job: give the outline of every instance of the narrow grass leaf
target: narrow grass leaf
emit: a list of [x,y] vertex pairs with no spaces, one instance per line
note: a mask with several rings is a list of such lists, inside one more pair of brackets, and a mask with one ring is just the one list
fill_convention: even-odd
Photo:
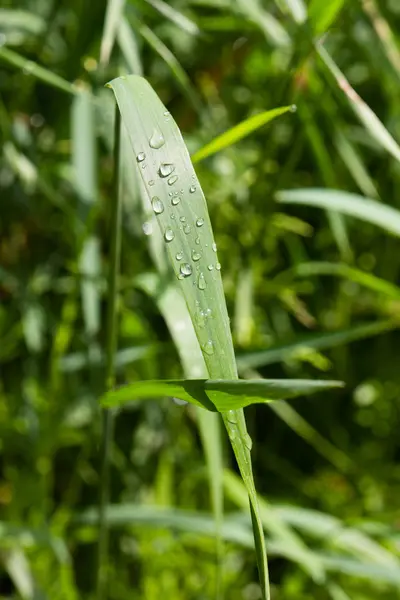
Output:
[[27,59],[9,48],[4,47],[0,47],[0,59],[22,70],[26,75],[30,75],[38,79],[51,86],[69,94],[77,94],[81,93],[79,89],[71,83],[45,68],[32,61]]
[[395,158],[400,162],[400,146],[376,115],[363,100],[354,89],[323,46],[320,43],[317,47],[317,52],[335,79],[340,88],[345,94],[349,101],[352,108],[360,121],[377,143],[381,146]]
[[267,380],[263,379],[247,380],[218,380],[190,379],[188,380],[151,380],[134,382],[114,390],[109,391],[101,398],[101,405],[108,407],[118,407],[138,399],[152,399],[162,396],[175,397],[213,412],[217,411],[222,413],[236,410],[255,403],[266,403],[277,400],[311,394],[333,388],[339,388],[343,386],[342,382],[336,381],[290,380]]
[[305,188],[294,190],[286,190],[278,192],[276,196],[278,202],[286,204],[295,204],[334,210],[352,217],[365,221],[382,228],[386,231],[400,237],[400,211],[371,199],[360,196],[356,194],[341,191],[316,188]]
[[294,111],[292,106],[285,106],[257,114],[247,119],[215,138],[209,143],[195,153],[191,158],[194,163],[198,162],[234,144],[241,139],[249,135],[254,131],[276,118],[288,112]]
[[291,343],[281,345],[273,346],[269,349],[245,353],[237,357],[237,363],[239,371],[243,373],[247,369],[252,368],[256,368],[284,361],[295,360],[297,355],[304,349],[310,349],[321,350],[328,349],[384,333],[392,330],[399,326],[395,322],[387,320],[383,320],[374,322],[360,324],[349,328],[332,332],[326,332],[305,336]]
[[314,32],[317,36],[323,33],[334,23],[345,3],[345,0],[331,0],[327,3],[326,0],[311,0],[308,10],[308,17]]
[[198,35],[200,32],[200,30],[196,23],[190,19],[182,13],[162,0],[148,0],[146,1],[161,14],[179,27],[184,31],[192,35]]
[[123,56],[127,65],[129,72],[138,75],[142,75],[143,69],[135,31],[133,29],[126,18],[122,17],[120,21],[117,33],[117,40]]
[[103,33],[101,41],[100,54],[100,63],[103,67],[107,65],[109,61],[115,41],[120,21],[124,11],[125,0],[108,0],[107,5],[104,24]]

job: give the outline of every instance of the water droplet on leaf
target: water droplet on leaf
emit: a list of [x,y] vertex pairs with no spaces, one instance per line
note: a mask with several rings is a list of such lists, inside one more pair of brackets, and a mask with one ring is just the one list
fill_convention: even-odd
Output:
[[151,201],[153,210],[156,214],[160,214],[164,211],[164,207],[162,201],[156,196],[154,196]]
[[178,196],[174,196],[171,201],[172,205],[176,206],[180,202],[181,198]]
[[199,260],[200,260],[201,256],[202,255],[198,252],[194,250],[192,250],[192,254],[191,255],[194,262],[195,260],[195,262]]
[[176,175],[171,176],[168,180],[168,184],[170,185],[172,185],[178,180],[178,176]]
[[192,273],[192,268],[189,263],[183,263],[180,268],[180,272],[183,277],[187,277],[191,275]]
[[207,284],[203,273],[201,272],[199,275],[197,285],[198,283],[198,288],[201,290],[205,290],[207,286]]
[[155,182],[154,180],[150,180],[149,182],[148,180],[148,185],[151,186],[152,186],[156,183]]
[[151,148],[158,149],[162,147],[165,143],[165,140],[162,134],[158,129],[154,129],[153,133],[149,141],[149,145]]
[[165,231],[164,235],[164,239],[165,237],[166,242],[171,242],[174,238],[175,236],[173,230],[169,228]]
[[215,253],[217,250],[217,246],[215,242],[212,243],[212,248]]
[[152,223],[150,222],[144,222],[142,226],[143,233],[146,235],[151,235],[153,230]]
[[249,434],[247,433],[245,434],[244,435],[244,442],[246,447],[250,452],[252,448],[252,440]]
[[208,268],[209,271],[212,271],[214,268],[215,267],[211,264],[209,264],[207,268]]
[[158,170],[158,174],[162,177],[164,178],[169,176],[175,170],[175,166],[173,164],[169,163],[162,163],[159,168]]
[[180,261],[181,259],[182,261],[183,256],[183,252],[181,251],[179,251],[176,255],[176,260]]
[[188,224],[184,226],[183,230],[185,234],[189,234],[191,231],[191,229],[190,224],[189,226]]
[[218,271],[221,270],[221,264],[219,262],[216,264],[216,268]]
[[193,184],[191,187],[190,185],[189,191],[190,193],[194,193],[196,190],[196,188]]
[[140,163],[144,161],[146,157],[145,153],[144,152],[141,152],[137,155],[136,159],[138,163]]
[[214,353],[214,344],[212,340],[208,340],[205,344],[203,344],[202,348],[205,353],[209,355],[213,355]]
[[203,226],[204,222],[204,219],[202,218],[198,218],[196,221],[196,226],[199,227]]

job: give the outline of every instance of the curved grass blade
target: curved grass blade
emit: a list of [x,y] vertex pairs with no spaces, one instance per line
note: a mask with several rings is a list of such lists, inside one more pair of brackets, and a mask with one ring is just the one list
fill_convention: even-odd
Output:
[[319,350],[328,349],[387,332],[396,328],[400,325],[394,321],[384,320],[370,323],[366,323],[342,330],[331,332],[327,332],[310,335],[291,343],[272,347],[268,349],[255,352],[250,352],[237,357],[237,367],[242,374],[246,369],[259,367],[295,359],[297,354],[304,349],[312,349]]
[[107,65],[109,61],[115,41],[120,21],[124,11],[125,0],[108,0],[106,10],[103,33],[101,41],[100,54],[100,63],[103,67]]
[[198,35],[200,32],[200,30],[196,23],[174,8],[162,0],[147,0],[148,3],[161,14],[183,30],[192,35]]
[[189,379],[187,380],[151,380],[134,382],[118,389],[108,391],[101,399],[101,404],[106,407],[118,407],[138,399],[153,399],[160,396],[175,397],[210,411],[223,413],[237,410],[255,403],[267,403],[277,400],[311,394],[333,388],[343,387],[343,383],[338,381],[290,380],[267,380],[263,379],[247,380],[219,380]]
[[400,288],[393,284],[372,274],[364,272],[362,270],[340,263],[318,262],[301,263],[290,270],[285,272],[275,279],[280,279],[292,274],[299,277],[305,277],[323,275],[329,275],[341,277],[352,281],[372,290],[387,296],[396,300],[400,300]]
[[[111,83],[124,123],[129,135],[137,166],[163,236],[173,270],[179,281],[207,367],[210,377],[214,379],[237,379],[237,373],[229,322],[224,296],[218,259],[206,202],[181,134],[172,118],[150,86],[144,79],[136,76],[116,79]],[[270,594],[264,535],[258,508],[250,456],[251,442],[247,432],[243,411],[228,410],[223,418],[237,462],[249,496],[260,581],[263,598],[269,600]]]
[[4,47],[0,47],[0,58],[24,71],[24,73],[28,74],[64,92],[71,94],[78,94],[82,92],[75,86],[61,77],[53,73],[47,69],[30,60],[27,59],[14,51]]
[[314,188],[305,188],[294,190],[285,190],[277,193],[276,198],[279,203],[304,205],[333,210],[378,226],[395,235],[400,237],[400,211],[371,199],[363,197],[359,195],[338,190],[333,190]]
[[249,135],[254,131],[276,118],[288,112],[293,112],[295,108],[292,106],[285,106],[257,114],[247,119],[218,136],[195,153],[191,158],[193,163],[199,162],[205,158],[210,156],[234,144],[241,139]]

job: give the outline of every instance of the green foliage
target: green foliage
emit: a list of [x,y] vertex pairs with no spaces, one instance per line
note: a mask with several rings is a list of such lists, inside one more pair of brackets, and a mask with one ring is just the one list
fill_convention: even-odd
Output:
[[[0,596],[5,599],[95,599],[99,529],[109,533],[109,553],[103,543],[103,593],[111,599],[260,599],[252,527],[248,512],[248,492],[219,428],[219,414],[191,404],[182,407],[173,402],[190,379],[198,398],[240,402],[252,386],[267,389],[271,381],[345,381],[343,389],[323,390],[302,401],[279,401],[245,408],[261,527],[266,537],[272,597],[284,600],[391,600],[399,595],[398,472],[398,427],[400,380],[397,357],[399,314],[399,121],[398,117],[400,12],[395,1],[195,0],[139,0],[98,2],[7,1],[0,11]],[[196,218],[210,219],[214,232],[202,249],[208,264],[221,263],[222,271],[210,270],[218,288],[199,290],[195,276],[178,280],[167,255],[158,224],[132,156],[126,129],[121,128],[121,227],[111,227],[116,182],[113,178],[113,98],[105,82],[131,73],[145,76],[175,121],[194,160],[198,157],[190,226],[193,233]],[[101,473],[102,428],[99,401],[115,375],[109,398],[130,390],[131,410],[116,411],[114,436]],[[220,302],[225,327],[213,355],[202,355],[198,341],[213,340],[215,320],[190,319],[202,297]],[[257,119],[294,104],[299,109],[260,127]],[[193,172],[186,153],[179,174],[188,189]],[[117,343],[114,359],[106,307],[111,305]],[[114,252],[117,230],[121,235],[121,270],[118,279]],[[241,380],[237,381],[229,327]],[[177,226],[174,243],[187,241]],[[103,507],[100,527],[98,503],[102,489]],[[155,195],[170,196],[166,183]],[[211,394],[206,387],[226,377]],[[217,243],[218,259],[209,245]]]

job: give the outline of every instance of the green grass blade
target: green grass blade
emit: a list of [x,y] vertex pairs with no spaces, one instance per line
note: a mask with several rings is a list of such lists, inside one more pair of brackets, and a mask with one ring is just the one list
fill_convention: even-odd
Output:
[[198,35],[200,32],[200,30],[196,23],[174,8],[162,0],[148,0],[146,1],[161,14],[183,30],[192,35]]
[[134,74],[138,75],[142,75],[143,71],[136,35],[134,31],[125,17],[122,17],[117,32],[117,40],[129,71]]
[[400,236],[400,211],[371,199],[354,194],[337,190],[333,190],[313,188],[279,191],[276,196],[278,202],[288,204],[295,204],[334,210],[343,214],[354,217],[377,226],[396,236]]
[[22,70],[26,74],[28,74],[50,85],[51,86],[69,94],[79,94],[80,90],[71,83],[69,82],[45,68],[13,51],[5,47],[0,47],[0,59],[2,59],[8,63]]
[[124,10],[125,0],[108,0],[106,10],[103,33],[101,41],[100,54],[100,65],[104,67],[108,64],[116,38],[118,29]]
[[151,399],[162,396],[176,397],[200,407],[213,412],[217,411],[222,413],[230,411],[235,411],[255,403],[266,403],[287,398],[292,398],[344,386],[340,381],[288,380],[267,380],[263,379],[247,380],[219,380],[189,379],[187,380],[155,380],[137,381],[108,392],[101,398],[101,405],[108,407],[118,407],[138,399]]
[[398,326],[395,322],[387,320],[363,324],[339,331],[314,334],[298,339],[295,342],[282,345],[274,346],[268,349],[255,352],[251,352],[237,356],[237,363],[239,371],[242,372],[250,368],[256,368],[284,361],[294,360],[299,353],[304,349],[311,349],[320,350],[329,349],[390,331],[394,329]]
[[343,0],[331,0],[327,2],[324,0],[312,0],[308,9],[308,17],[314,32],[319,35],[326,31],[334,22],[346,2]]
[[292,106],[285,106],[260,113],[249,118],[220,135],[215,138],[209,143],[195,153],[191,158],[194,163],[199,162],[205,158],[210,156],[234,144],[241,139],[249,135],[254,131],[281,115],[294,110]]
[[400,300],[400,288],[393,284],[372,274],[364,272],[359,269],[340,263],[318,262],[311,262],[297,265],[292,269],[281,274],[280,277],[285,277],[291,273],[296,276],[305,277],[323,275],[331,275],[341,277],[352,281],[372,290],[396,300]]
[[396,141],[377,116],[357,93],[354,89],[326,50],[322,45],[318,45],[317,50],[319,55],[335,79],[338,85],[348,99],[353,110],[366,129],[379,145],[381,146],[395,158],[400,162],[400,147]]
[[[181,286],[210,377],[218,379],[236,379],[237,372],[218,259],[205,199],[180,132],[172,118],[147,82],[137,76],[115,79],[110,85],[114,91],[123,120],[129,135],[138,169],[142,176],[144,187],[155,212],[174,272],[180,282]],[[250,451],[251,445],[247,432],[243,412],[230,410],[223,418],[244,481],[249,495],[256,547],[256,552],[263,598],[270,598],[265,546],[262,525],[258,510],[256,494],[252,472]]]

